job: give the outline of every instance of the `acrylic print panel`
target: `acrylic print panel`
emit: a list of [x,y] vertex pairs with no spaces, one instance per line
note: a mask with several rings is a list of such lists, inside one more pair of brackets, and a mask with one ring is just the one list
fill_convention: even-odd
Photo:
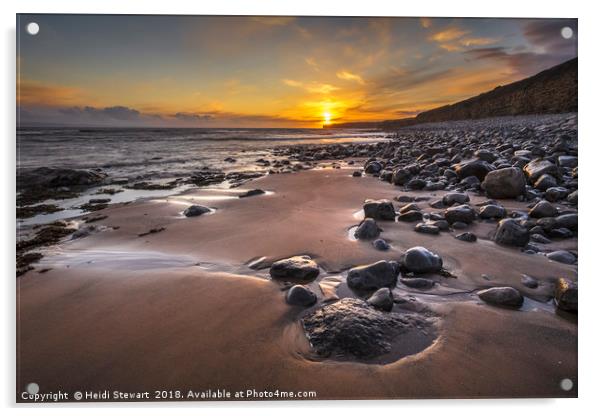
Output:
[[577,20],[541,19],[377,17],[42,15],[18,15],[17,148],[17,401],[292,400],[529,397],[575,397],[577,393],[577,236],[578,229],[577,62]]

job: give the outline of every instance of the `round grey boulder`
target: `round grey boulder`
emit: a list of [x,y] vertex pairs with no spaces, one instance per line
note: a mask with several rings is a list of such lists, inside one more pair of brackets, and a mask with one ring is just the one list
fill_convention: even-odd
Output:
[[477,292],[478,297],[486,302],[492,304],[513,307],[520,307],[523,303],[524,299],[521,293],[516,289],[512,287],[494,287]]
[[477,236],[474,234],[470,232],[465,232],[455,236],[455,238],[461,241],[470,242],[476,242],[477,240]]
[[511,219],[504,219],[498,223],[494,237],[494,241],[499,244],[522,247],[528,243],[530,238],[529,230],[525,227],[524,227],[515,220]]
[[558,210],[549,202],[544,200],[537,203],[529,212],[529,216],[533,218],[553,217],[558,215]]
[[390,245],[383,239],[378,239],[372,242],[373,247],[377,249],[378,250],[384,251],[389,249],[390,247]]
[[576,256],[570,252],[565,250],[560,250],[552,252],[545,254],[547,258],[551,260],[566,264],[574,264],[577,260]]
[[509,198],[515,198],[525,193],[526,180],[521,170],[515,167],[507,167],[489,172],[486,176],[482,184],[482,188],[486,191],[487,196],[491,198],[498,198],[502,199]]
[[314,261],[308,256],[302,255],[280,260],[273,263],[270,268],[270,274],[272,278],[281,279],[290,279],[309,280],[313,279],[319,275],[319,268],[316,262]]
[[187,217],[193,217],[202,215],[211,211],[211,209],[207,207],[199,205],[192,205],[186,209],[183,214]]
[[349,270],[347,277],[347,284],[350,288],[360,290],[372,290],[384,287],[393,287],[396,283],[399,272],[399,264],[394,261],[388,261],[382,260],[372,264],[355,267]]
[[498,205],[490,204],[481,207],[479,211],[479,216],[483,219],[490,219],[494,218],[497,219],[502,218],[506,216],[506,211],[504,207]]
[[458,204],[464,204],[468,203],[470,199],[467,193],[453,192],[447,194],[443,196],[442,200],[445,205],[450,206],[451,206],[457,203]]
[[391,311],[394,305],[393,298],[392,294],[389,288],[383,287],[374,292],[367,300],[367,303],[379,309],[386,311]]
[[380,235],[381,230],[376,223],[373,218],[365,218],[360,224],[357,228],[354,233],[355,238],[362,240],[367,240],[375,238]]
[[304,286],[300,285],[295,285],[289,289],[286,295],[286,302],[292,305],[301,306],[310,306],[316,303],[317,297],[311,290]]
[[416,246],[406,251],[402,261],[402,263],[406,270],[416,273],[429,273],[438,272],[442,269],[443,263],[441,257],[425,248],[420,246]]

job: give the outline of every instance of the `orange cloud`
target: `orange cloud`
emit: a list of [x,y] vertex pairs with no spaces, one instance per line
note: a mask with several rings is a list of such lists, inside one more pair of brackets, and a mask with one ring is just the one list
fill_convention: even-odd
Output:
[[464,30],[457,27],[450,27],[443,30],[432,34],[429,38],[429,40],[437,42],[447,42],[455,40],[464,36],[471,32]]
[[28,105],[61,106],[79,105],[82,101],[83,92],[79,88],[57,85],[51,85],[28,81],[19,81],[17,87],[17,105]]
[[358,83],[363,85],[365,82],[363,78],[360,75],[349,72],[349,71],[342,70],[336,73],[336,74],[338,78],[349,81],[354,81]]
[[287,79],[282,79],[283,83],[288,86],[297,88],[301,88],[311,93],[324,94],[329,94],[339,89],[339,88],[330,84],[313,82],[311,83],[305,83],[293,80]]

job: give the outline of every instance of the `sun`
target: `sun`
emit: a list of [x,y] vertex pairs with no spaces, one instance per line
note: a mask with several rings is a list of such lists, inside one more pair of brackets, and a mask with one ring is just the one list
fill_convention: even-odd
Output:
[[331,122],[331,114],[328,112],[324,112],[323,115],[324,124],[330,124]]

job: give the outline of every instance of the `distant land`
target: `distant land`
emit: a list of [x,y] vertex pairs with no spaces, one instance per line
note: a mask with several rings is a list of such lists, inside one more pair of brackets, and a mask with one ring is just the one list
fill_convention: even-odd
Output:
[[456,103],[440,107],[420,113],[416,117],[372,122],[353,122],[324,125],[323,128],[360,128],[393,129],[422,123],[474,119],[503,116],[577,112],[577,57],[563,63],[543,71],[535,75],[507,85],[499,86],[492,90]]

